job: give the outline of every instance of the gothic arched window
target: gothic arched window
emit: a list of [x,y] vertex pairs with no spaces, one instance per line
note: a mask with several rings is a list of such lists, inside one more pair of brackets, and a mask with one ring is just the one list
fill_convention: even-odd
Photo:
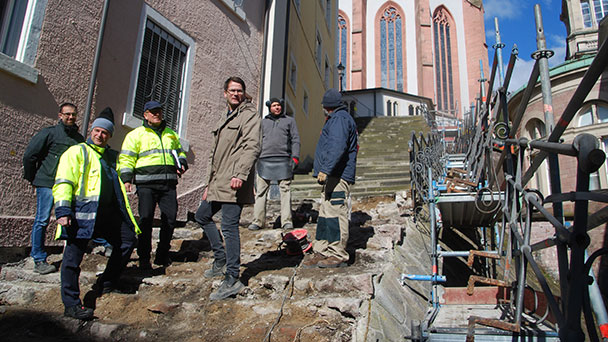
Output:
[[437,105],[439,110],[450,111],[456,109],[455,102],[453,79],[452,48],[452,40],[450,18],[446,10],[442,7],[436,11],[433,20],[434,43],[435,61],[436,87],[436,95]]
[[403,21],[402,16],[395,7],[389,6],[383,12],[379,20],[380,70],[381,86],[387,88],[399,91],[404,91],[403,62],[403,51],[402,44],[403,38],[402,33]]

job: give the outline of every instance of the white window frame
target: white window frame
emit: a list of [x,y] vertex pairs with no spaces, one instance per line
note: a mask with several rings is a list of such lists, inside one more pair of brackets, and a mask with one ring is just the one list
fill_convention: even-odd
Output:
[[190,88],[196,48],[195,41],[175,25],[147,4],[144,3],[140,19],[139,31],[135,51],[131,76],[129,91],[127,100],[126,111],[123,116],[123,120],[122,124],[130,128],[136,128],[142,124],[142,120],[134,116],[135,95],[136,91],[144,37],[147,20],[150,19],[156,24],[172,34],[188,47],[185,66],[183,72],[183,87],[182,102],[180,106],[179,121],[176,132],[180,137],[183,147],[187,152],[189,145],[185,139],[187,131],[188,113],[190,93]]
[[244,21],[246,21],[246,14],[242,8],[242,7],[244,0],[221,0],[222,3],[230,10],[240,19]]
[[[37,83],[39,71],[33,67],[35,63],[45,12],[48,0],[29,0],[27,6],[23,21],[17,50],[14,58],[0,52],[0,69],[1,69],[13,75],[35,84]],[[3,32],[7,27],[5,24],[5,28],[0,28]],[[8,0],[12,3],[16,0]]]

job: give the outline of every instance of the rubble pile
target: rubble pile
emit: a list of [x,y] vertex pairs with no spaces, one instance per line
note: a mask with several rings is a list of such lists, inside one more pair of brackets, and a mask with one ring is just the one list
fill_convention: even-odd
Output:
[[[401,272],[414,273],[428,271],[429,258],[424,246],[429,244],[410,218],[405,194],[398,194],[399,198],[380,198],[353,202],[350,236],[348,248],[350,254],[349,267],[333,269],[300,269],[301,255],[289,256],[280,245],[284,231],[280,229],[267,229],[252,231],[246,229],[251,208],[244,208],[241,225],[241,280],[247,287],[233,299],[209,301],[209,294],[220,285],[221,278],[208,279],[201,276],[212,264],[212,253],[200,227],[192,221],[175,230],[171,251],[172,264],[167,267],[156,267],[150,271],[138,270],[135,252],[122,278],[124,285],[120,293],[109,293],[97,298],[91,295],[91,288],[106,263],[106,257],[93,251],[84,257],[80,282],[85,305],[94,306],[96,319],[90,322],[83,322],[64,317],[59,288],[60,280],[59,273],[40,275],[33,272],[30,258],[2,265],[0,276],[0,333],[5,341],[126,341],[170,340],[177,341],[370,341],[400,338],[409,334],[409,321],[422,319],[426,310],[428,289],[422,284],[400,284],[398,279]],[[294,219],[295,227],[307,229],[310,239],[314,238],[317,202],[309,201],[299,204]],[[268,213],[270,223],[277,218],[279,203],[271,203]],[[58,265],[62,254],[51,254],[48,261]]]

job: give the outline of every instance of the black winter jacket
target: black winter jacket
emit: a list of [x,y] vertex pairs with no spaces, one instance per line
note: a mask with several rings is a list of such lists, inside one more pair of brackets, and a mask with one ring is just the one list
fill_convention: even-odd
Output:
[[52,188],[55,180],[55,176],[60,157],[69,147],[76,144],[84,141],[84,137],[79,133],[77,125],[71,126],[65,126],[60,119],[57,125],[44,128],[32,138],[26,149],[23,158],[24,173],[23,177],[36,187],[43,187]]

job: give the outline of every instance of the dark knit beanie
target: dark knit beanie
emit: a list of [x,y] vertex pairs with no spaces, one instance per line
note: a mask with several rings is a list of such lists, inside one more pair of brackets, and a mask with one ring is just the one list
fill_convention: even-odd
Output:
[[284,103],[283,99],[275,98],[277,97],[272,97],[265,103],[268,108],[270,109],[271,105],[274,103],[279,103],[283,108],[283,103]]
[[337,90],[333,88],[331,88],[325,92],[322,102],[323,107],[328,108],[336,108],[342,105],[342,97],[341,93]]
[[102,110],[98,116],[94,121],[91,128],[99,127],[105,129],[111,134],[109,135],[113,135],[114,129],[114,116],[113,112],[110,107],[106,107],[106,108]]

